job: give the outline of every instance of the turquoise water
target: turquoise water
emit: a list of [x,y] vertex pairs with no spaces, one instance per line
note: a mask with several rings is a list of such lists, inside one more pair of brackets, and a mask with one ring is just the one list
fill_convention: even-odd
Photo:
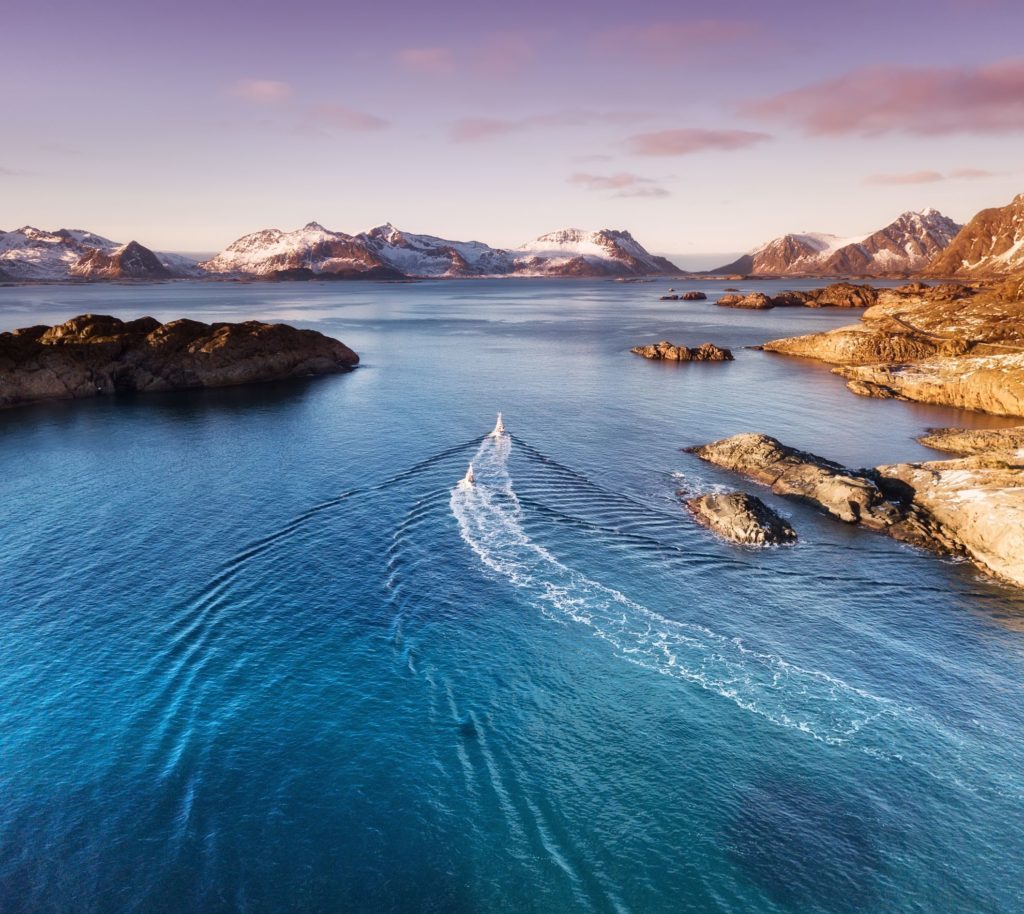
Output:
[[[715,540],[680,511],[674,490],[738,484],[678,448],[753,429],[856,466],[935,456],[912,440],[927,425],[993,424],[981,416],[852,396],[825,367],[739,347],[850,322],[851,313],[790,309],[758,313],[655,300],[662,287],[591,282],[495,281],[411,284],[62,286],[0,289],[0,329],[59,320],[87,311],[131,316],[282,319],[339,336],[364,357],[356,373],[309,382],[44,405],[0,414],[0,910],[33,912],[204,911],[1018,912],[1024,905],[1024,598],[971,569],[826,520],[808,508],[758,492],[790,517],[802,537],[795,549],[741,550]],[[630,356],[628,346],[658,339],[734,346],[735,363],[663,366]],[[483,439],[501,408],[512,438]],[[456,486],[473,458],[478,487]]]

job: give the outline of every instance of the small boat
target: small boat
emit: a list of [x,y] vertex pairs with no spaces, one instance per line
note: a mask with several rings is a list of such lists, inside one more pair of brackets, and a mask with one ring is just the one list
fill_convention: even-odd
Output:
[[475,479],[472,462],[468,466],[467,471],[461,482],[471,486],[475,484]]
[[502,413],[498,411],[496,425],[488,437],[499,438],[506,432],[502,417]]

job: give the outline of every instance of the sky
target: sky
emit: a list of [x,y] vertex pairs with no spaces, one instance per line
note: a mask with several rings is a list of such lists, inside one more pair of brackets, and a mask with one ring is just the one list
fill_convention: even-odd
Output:
[[651,251],[681,255],[743,251],[784,232],[816,230],[851,236],[881,227],[906,210],[933,206],[959,221],[1024,191],[1024,4],[1016,0],[870,0],[852,3],[725,0],[707,4],[662,0],[521,0],[513,5],[474,1],[282,2],[54,0],[7,6],[0,31],[2,114],[0,118],[0,227],[80,228],[161,250],[214,252],[251,230],[297,228],[312,220],[351,234],[388,221],[406,230],[509,247],[562,227],[627,229]]

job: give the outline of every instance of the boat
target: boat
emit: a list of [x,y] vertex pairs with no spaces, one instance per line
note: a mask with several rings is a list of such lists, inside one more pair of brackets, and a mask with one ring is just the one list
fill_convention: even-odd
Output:
[[470,486],[475,485],[475,479],[472,462],[470,462],[466,473],[460,482]]
[[498,411],[496,425],[488,437],[497,438],[502,437],[506,432],[503,422],[502,413]]

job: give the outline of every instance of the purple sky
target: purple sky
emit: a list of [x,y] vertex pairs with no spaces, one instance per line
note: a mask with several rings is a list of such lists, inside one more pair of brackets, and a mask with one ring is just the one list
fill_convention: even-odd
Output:
[[171,4],[100,0],[93,4],[59,1],[7,7],[0,32],[4,79],[0,156],[0,226],[79,227],[163,249],[215,251],[245,232],[265,227],[294,228],[312,220],[352,233],[389,220],[404,229],[510,246],[563,226],[628,228],[651,250],[676,253],[739,251],[784,231],[813,229],[851,234],[877,228],[905,209],[932,205],[961,220],[1024,189],[1024,5],[1017,0],[861,0],[856,4],[723,0],[713,3],[521,0],[513,5],[472,2],[236,2],[184,0]]

